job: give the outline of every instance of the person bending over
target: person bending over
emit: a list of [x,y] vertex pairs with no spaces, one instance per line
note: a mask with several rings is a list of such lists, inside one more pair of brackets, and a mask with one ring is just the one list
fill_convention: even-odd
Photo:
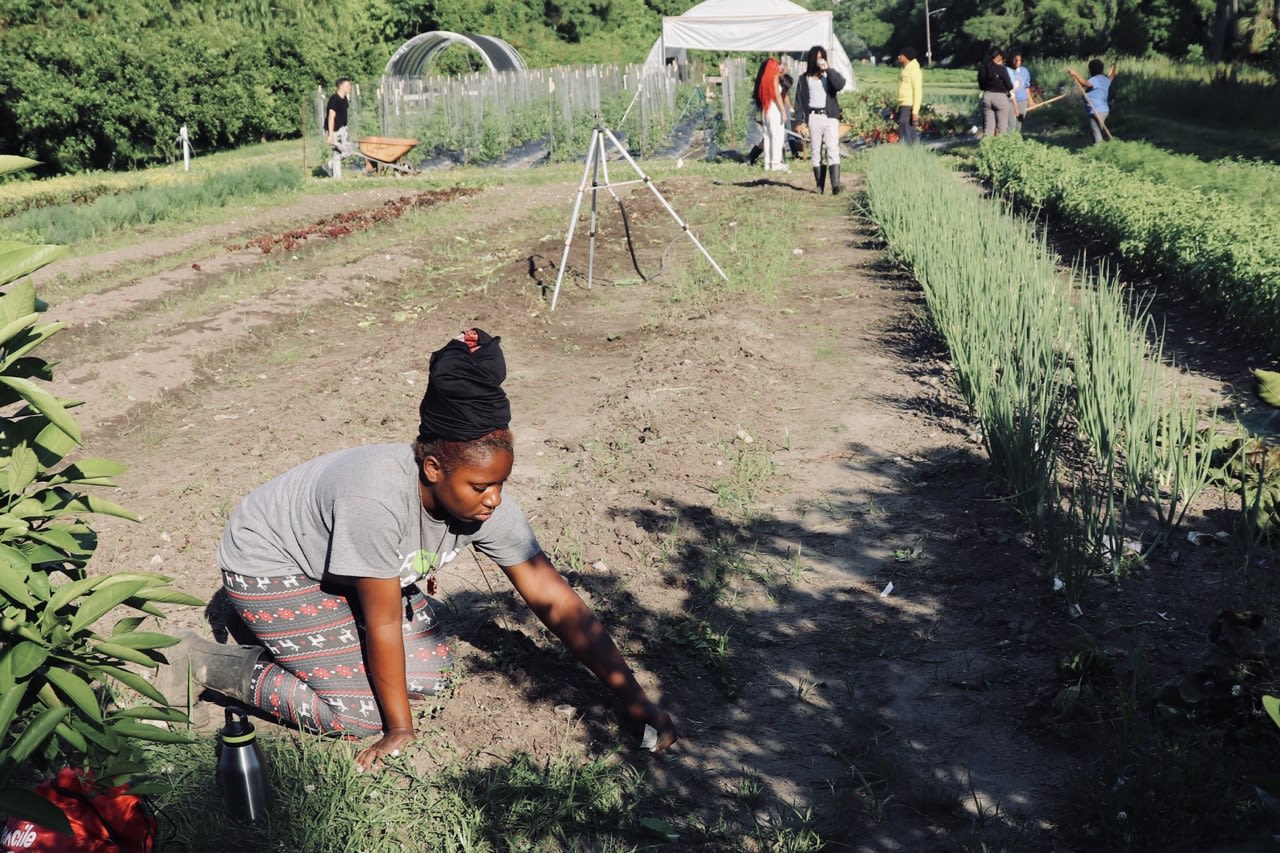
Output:
[[379,738],[355,757],[361,772],[408,746],[416,736],[409,700],[438,694],[446,687],[452,662],[450,648],[420,582],[433,594],[436,571],[469,545],[494,559],[535,614],[617,698],[624,728],[653,749],[666,749],[679,738],[671,716],[647,697],[604,627],[547,558],[519,505],[502,494],[514,461],[509,402],[501,387],[506,370],[499,338],[471,328],[432,354],[416,442],[355,447],[320,456],[278,476],[250,493],[233,511],[217,550],[224,589],[232,606],[261,645],[227,646],[186,633],[155,681],[173,705],[185,706],[189,680],[307,731]]

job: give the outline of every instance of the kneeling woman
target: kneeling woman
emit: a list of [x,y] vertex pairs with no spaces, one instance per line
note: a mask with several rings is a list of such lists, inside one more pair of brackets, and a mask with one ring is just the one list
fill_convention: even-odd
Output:
[[501,495],[514,461],[509,404],[502,388],[506,368],[498,339],[472,328],[432,355],[417,442],[366,446],[330,453],[294,468],[251,492],[232,514],[217,552],[230,603],[263,646],[226,646],[189,635],[168,655],[171,665],[157,677],[157,685],[176,704],[185,704],[188,671],[196,683],[307,730],[382,737],[356,757],[361,771],[409,744],[415,735],[409,700],[441,692],[447,682],[451,653],[426,597],[416,586],[420,578],[434,592],[434,572],[469,544],[496,561],[536,615],[618,697],[625,727],[638,736],[652,726],[646,745],[663,750],[678,738],[671,716],[648,699],[603,626],[545,556],[519,506]]

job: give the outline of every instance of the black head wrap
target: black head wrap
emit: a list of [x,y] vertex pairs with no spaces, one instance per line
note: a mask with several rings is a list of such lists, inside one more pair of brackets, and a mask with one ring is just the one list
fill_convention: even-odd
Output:
[[479,329],[470,329],[431,355],[427,389],[420,405],[420,441],[434,437],[458,441],[468,441],[482,437],[496,429],[507,428],[510,422],[510,407],[508,399],[501,387],[506,375],[505,361],[500,345],[500,337],[491,336]]

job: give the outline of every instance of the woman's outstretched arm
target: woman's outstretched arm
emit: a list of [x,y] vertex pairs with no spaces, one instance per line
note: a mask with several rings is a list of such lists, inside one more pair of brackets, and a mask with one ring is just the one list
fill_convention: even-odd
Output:
[[523,563],[503,569],[505,573],[536,615],[599,680],[614,693],[630,726],[631,732],[638,738],[642,736],[646,723],[657,731],[655,750],[666,749],[679,738],[671,716],[648,698],[603,625],[543,553]]

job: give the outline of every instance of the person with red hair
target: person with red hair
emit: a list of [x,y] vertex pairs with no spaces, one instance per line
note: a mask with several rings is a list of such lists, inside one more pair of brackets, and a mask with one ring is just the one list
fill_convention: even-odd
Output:
[[783,70],[777,58],[769,57],[763,63],[757,75],[755,89],[753,95],[755,103],[762,116],[764,128],[764,167],[766,171],[790,172],[783,155],[785,138],[786,108],[781,81]]

